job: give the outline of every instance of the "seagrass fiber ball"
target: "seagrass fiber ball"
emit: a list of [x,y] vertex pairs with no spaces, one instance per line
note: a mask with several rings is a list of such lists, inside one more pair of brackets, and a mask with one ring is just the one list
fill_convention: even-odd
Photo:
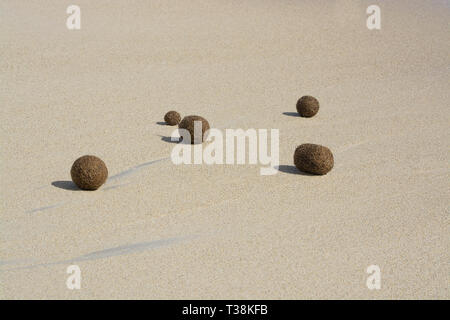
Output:
[[95,190],[99,188],[103,184],[104,184],[108,176],[108,172],[107,168],[105,164],[102,160],[95,156],[90,155],[86,155],[77,159],[73,164],[71,170],[71,176],[73,181],[80,189],[87,190]]
[[180,123],[181,119],[181,117],[179,113],[175,111],[170,111],[166,113],[164,117],[164,120],[168,125],[173,126],[177,125]]
[[[200,116],[192,115],[191,115],[183,118],[183,119],[179,124],[179,128],[187,130],[190,134],[191,140],[191,144],[193,144],[202,143],[207,137],[205,134],[210,128],[208,121],[204,118]],[[199,133],[197,137],[194,137],[194,128],[195,122],[200,122],[201,124],[201,133],[200,135]],[[199,132],[200,134],[200,129]]]
[[297,110],[300,116],[303,117],[312,117],[318,113],[319,109],[319,103],[317,99],[311,96],[302,96],[298,101],[296,105]]
[[334,158],[332,153],[330,149],[324,146],[313,144],[302,144],[296,148],[294,155],[294,163],[297,168],[301,171],[318,175],[325,175],[333,168],[334,164]]

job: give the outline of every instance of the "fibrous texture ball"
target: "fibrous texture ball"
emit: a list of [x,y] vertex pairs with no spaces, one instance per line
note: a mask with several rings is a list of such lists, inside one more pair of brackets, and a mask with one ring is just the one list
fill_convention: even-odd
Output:
[[71,176],[73,181],[80,189],[87,190],[95,190],[99,188],[106,180],[108,176],[108,172],[107,168],[105,164],[102,160],[97,157],[90,155],[86,155],[77,159],[73,164],[71,170]]
[[[208,121],[202,117],[201,116],[191,115],[192,116],[187,116],[183,118],[183,119],[179,124],[179,128],[187,130],[190,134],[191,138],[191,144],[194,144],[201,143],[205,140],[207,136],[205,134],[210,128]],[[201,138],[199,135],[198,137],[194,137],[194,125],[197,121],[201,122]]]
[[179,113],[175,111],[170,111],[166,113],[164,117],[164,120],[168,125],[173,126],[174,126],[180,123],[181,119],[181,117]]
[[324,146],[313,144],[302,144],[296,148],[294,155],[294,163],[297,168],[301,171],[310,173],[318,175],[322,175],[326,174],[333,168],[334,164],[334,158],[332,153],[330,149]]
[[305,117],[312,117],[318,113],[319,109],[319,103],[317,99],[311,96],[302,96],[298,101],[296,107],[298,112],[300,116]]

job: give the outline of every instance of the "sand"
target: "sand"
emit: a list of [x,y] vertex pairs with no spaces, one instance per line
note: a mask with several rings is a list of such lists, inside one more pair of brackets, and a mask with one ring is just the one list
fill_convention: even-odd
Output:
[[[375,299],[450,298],[449,150],[450,82],[449,2],[443,1],[404,0],[400,1],[255,1],[76,1],[81,9],[81,30],[68,31],[65,24],[67,3],[59,1],[6,1],[0,2],[0,98],[1,136],[0,297],[4,299],[84,299],[91,298],[184,299],[273,299],[348,298]],[[174,144],[167,139],[175,128],[160,124],[165,111],[174,109],[183,114],[201,114],[216,128],[278,128],[280,132],[280,173],[262,177],[256,165],[174,165],[169,157]],[[94,192],[77,191],[69,180],[72,161],[84,154],[94,154],[105,161],[110,175],[106,185]],[[296,145],[314,143],[327,146],[334,152],[335,168],[325,176],[300,175],[291,162]],[[295,102],[304,94],[319,98],[321,109],[315,117],[307,119],[296,116]],[[366,7],[376,3],[381,7],[382,26],[380,31],[366,29]],[[67,266],[77,264],[83,272],[80,291],[66,288]],[[366,267],[377,264],[381,271],[381,290],[368,290]]]

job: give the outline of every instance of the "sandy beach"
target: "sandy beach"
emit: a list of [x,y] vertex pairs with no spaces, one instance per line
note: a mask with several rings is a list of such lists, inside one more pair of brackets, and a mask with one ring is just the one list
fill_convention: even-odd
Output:
[[[208,0],[178,1],[27,1],[3,0],[0,4],[0,102],[1,136],[0,299],[437,299],[450,299],[450,130],[450,2],[437,0],[361,1],[354,0],[262,1]],[[279,129],[280,172],[263,177],[259,165],[173,165],[170,156],[175,144],[167,139],[176,128],[160,123],[168,110],[204,116],[213,128]],[[335,168],[325,176],[301,174],[293,165],[294,148],[304,142],[328,146],[334,153]],[[110,178],[98,191],[79,191],[71,182],[70,169],[75,159],[89,153],[104,159]],[[295,104],[302,95],[312,95],[320,101],[320,111],[313,119],[296,116]],[[81,7],[81,30],[66,29],[66,9],[71,3]],[[381,30],[368,30],[366,8],[374,3],[381,8]],[[69,290],[66,285],[69,265],[78,265],[81,271],[81,290]],[[369,265],[380,266],[381,290],[369,290],[366,284]]]

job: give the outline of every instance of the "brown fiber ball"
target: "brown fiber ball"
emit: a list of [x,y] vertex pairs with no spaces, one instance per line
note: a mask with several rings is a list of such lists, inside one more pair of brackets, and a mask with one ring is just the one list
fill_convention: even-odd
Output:
[[300,116],[303,117],[312,117],[318,113],[319,109],[319,103],[317,99],[311,96],[302,96],[298,101],[296,105],[297,110]]
[[89,155],[85,155],[77,159],[73,164],[71,170],[71,176],[73,181],[80,189],[87,190],[95,190],[99,188],[106,180],[108,176],[108,172],[107,168],[105,164],[102,160],[97,157]]
[[302,144],[296,148],[294,155],[294,163],[297,168],[301,171],[310,173],[318,175],[322,175],[326,174],[333,168],[334,164],[334,160],[333,155],[330,149],[324,146],[313,144]]
[[181,119],[181,117],[179,113],[175,111],[170,111],[166,113],[164,117],[164,120],[168,125],[173,126],[174,126],[180,123]]
[[[192,116],[187,116],[183,118],[183,119],[179,124],[179,128],[188,130],[191,136],[191,144],[193,144],[202,143],[206,138],[205,132],[209,130],[210,128],[208,121],[202,117],[201,116],[191,115]],[[202,125],[202,137],[194,137],[194,122],[196,121],[201,121]]]

